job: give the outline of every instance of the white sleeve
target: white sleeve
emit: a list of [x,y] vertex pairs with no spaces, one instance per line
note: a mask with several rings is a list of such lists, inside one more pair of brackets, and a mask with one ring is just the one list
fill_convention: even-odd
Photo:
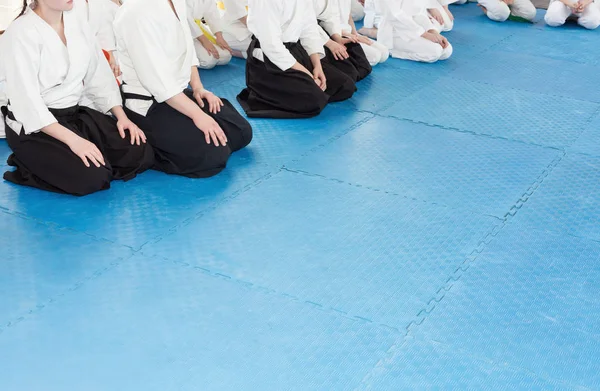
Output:
[[[165,48],[160,44],[161,40],[160,31],[153,27],[153,22],[148,20],[138,17],[133,20],[129,21],[122,29],[119,39],[124,41],[130,59],[141,84],[155,99],[159,104],[182,92],[181,87],[176,77],[179,71],[176,64],[169,60],[170,55],[165,52]],[[191,36],[189,40],[191,43]]]
[[435,28],[429,16],[429,14],[427,10],[421,10],[423,11],[417,14],[418,15],[413,16],[413,20],[425,31],[428,31]]
[[186,0],[186,18],[191,32],[192,38],[196,39],[204,34],[196,22],[196,17],[200,18],[203,16],[198,16],[195,14],[196,10],[196,3],[203,0]]
[[[259,40],[262,52],[267,56],[269,60],[282,70],[289,70],[297,61],[285,46],[283,42],[281,23],[279,15],[281,11],[280,7],[281,3],[268,0],[251,0],[248,18],[248,28],[256,37]],[[314,23],[316,27],[316,19]]]
[[102,52],[98,43],[94,38],[89,31],[85,31],[88,40],[91,53],[90,61],[86,75],[84,79],[84,87],[85,93],[94,103],[100,112],[106,113],[116,106],[122,106],[122,100],[118,84],[112,71]]
[[10,102],[11,110],[17,120],[21,123],[26,134],[34,133],[47,126],[57,122],[56,118],[51,114],[42,98],[38,80],[41,56],[40,49],[41,44],[33,34],[29,34],[24,31],[19,31],[20,35],[17,37],[13,34],[4,37],[3,47],[7,55],[2,57],[6,80],[6,96]]
[[225,10],[226,14],[230,20],[238,20],[248,15],[247,8],[242,0],[222,0],[225,6]]
[[340,25],[341,18],[339,10],[340,8],[339,4],[339,0],[327,0],[325,9],[317,18],[323,28],[330,36],[336,34],[341,35],[342,31],[341,24]]
[[388,16],[392,21],[394,28],[394,34],[407,41],[419,38],[423,34],[428,30],[416,22],[413,18],[413,16],[404,11],[401,4],[394,0],[383,0],[386,6],[384,12],[390,12]]
[[319,54],[322,59],[325,55],[323,37],[319,32],[319,27],[316,16],[314,11],[314,7],[305,7],[302,17],[304,18],[302,25],[302,31],[300,35],[300,42],[309,55],[315,54]]
[[206,22],[209,26],[213,34],[223,31],[223,25],[221,19],[220,13],[215,0],[204,0],[204,7],[205,11],[203,16]]
[[113,27],[113,23],[115,15],[114,10],[109,8],[110,4],[103,4],[98,11],[100,12],[100,15],[96,15],[98,26],[97,38],[101,48],[107,51],[116,51],[116,42]]

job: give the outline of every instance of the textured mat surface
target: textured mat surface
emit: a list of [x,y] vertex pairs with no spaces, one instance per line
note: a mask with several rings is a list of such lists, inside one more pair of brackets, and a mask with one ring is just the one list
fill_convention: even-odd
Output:
[[[455,49],[452,59],[435,64],[422,64],[392,59],[376,68],[350,101],[329,105],[318,118],[303,120],[250,120],[255,132],[252,146],[233,155],[224,173],[203,181],[148,172],[127,183],[115,182],[111,190],[79,199],[0,183],[0,387],[1,391],[128,390],[237,390],[572,389],[600,389],[600,154],[599,35],[571,25],[561,29],[546,28],[540,10],[535,24],[490,22],[474,4],[452,7],[457,23],[448,37]],[[205,85],[240,108],[234,98],[244,85],[244,62],[236,59],[230,65],[200,72]],[[10,149],[0,139],[0,163],[3,168]]]

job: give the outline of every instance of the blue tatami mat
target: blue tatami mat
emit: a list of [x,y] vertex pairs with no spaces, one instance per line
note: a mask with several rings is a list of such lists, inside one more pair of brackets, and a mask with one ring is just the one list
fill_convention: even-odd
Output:
[[[79,199],[0,182],[0,391],[385,390],[468,389],[479,390],[600,390],[600,65],[600,33],[571,26],[554,30],[543,25],[543,11],[539,11],[535,24],[490,22],[474,4],[451,7],[456,19],[454,30],[447,34],[455,53],[448,61],[426,64],[390,59],[360,83],[353,99],[329,105],[319,117],[305,120],[249,119],[254,129],[253,144],[232,156],[225,171],[213,178],[197,180],[148,171],[128,183],[114,182],[111,189]],[[244,61],[234,59],[230,65],[199,73],[206,86],[241,110],[235,98],[244,85]],[[8,145],[0,139],[0,169],[7,170]]]

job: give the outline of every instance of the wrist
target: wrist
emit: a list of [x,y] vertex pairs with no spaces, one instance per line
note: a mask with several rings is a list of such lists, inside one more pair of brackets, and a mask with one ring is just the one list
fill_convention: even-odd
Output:
[[122,107],[123,106],[116,106],[111,109],[111,111],[112,113],[118,121],[126,120],[128,119]]

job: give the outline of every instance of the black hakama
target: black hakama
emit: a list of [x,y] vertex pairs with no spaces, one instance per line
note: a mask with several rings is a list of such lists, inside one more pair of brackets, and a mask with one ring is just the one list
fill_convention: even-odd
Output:
[[112,180],[130,180],[153,165],[153,152],[149,144],[131,145],[128,131],[125,139],[120,138],[115,119],[82,105],[64,109],[49,109],[59,123],[81,137],[95,144],[104,157],[106,165],[97,167],[90,161],[90,167],[86,167],[80,158],[72,152],[66,144],[42,132],[26,134],[22,131],[20,135],[8,128],[8,119],[15,121],[12,114],[5,106],[1,109],[7,120],[7,129],[6,136],[8,144],[13,151],[8,160],[9,165],[16,167],[16,171],[9,171],[4,174],[4,179],[16,184],[34,187],[44,190],[81,196],[108,189]]
[[[322,91],[311,77],[300,71],[290,69],[283,71],[266,57],[261,61],[253,56],[254,49],[260,49],[259,39],[253,38],[248,50],[248,56],[246,64],[246,81],[247,87],[236,97],[249,117],[274,118],[307,118],[317,116],[329,102],[343,101],[350,98],[356,90],[355,81],[326,61],[321,61],[327,84],[327,91]],[[309,55],[300,43],[285,43],[286,47],[297,61],[311,72],[313,71],[313,66]]]
[[325,46],[326,57],[326,61],[331,64],[339,70],[347,75],[355,81],[359,81],[367,77],[372,72],[372,68],[368,61],[363,49],[359,43],[352,43],[352,42],[345,45],[349,56],[349,58],[342,60],[337,60],[329,49]]
[[[210,113],[207,101],[202,110],[217,122],[226,135],[228,141],[226,146],[215,146],[213,142],[207,144],[204,133],[198,129],[192,120],[171,107],[166,102],[160,103],[154,101],[145,117],[126,108],[126,115],[145,131],[148,141],[153,147],[155,155],[155,169],[170,174],[175,174],[193,178],[204,178],[214,176],[223,170],[232,152],[238,151],[248,145],[252,139],[252,127],[226,99],[222,99],[224,105],[217,114]],[[154,99],[132,94],[124,93],[124,99]],[[196,103],[192,91],[188,89],[183,92]]]

